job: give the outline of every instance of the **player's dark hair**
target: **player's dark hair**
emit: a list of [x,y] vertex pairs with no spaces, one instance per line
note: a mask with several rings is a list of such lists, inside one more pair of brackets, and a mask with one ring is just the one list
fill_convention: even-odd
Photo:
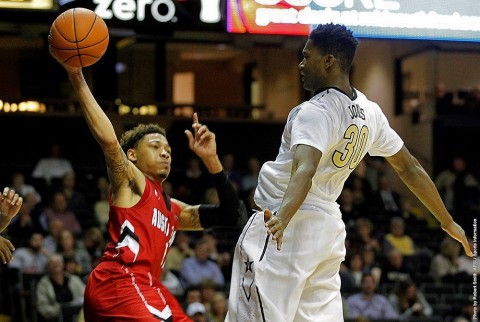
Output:
[[139,142],[145,135],[153,133],[157,133],[162,135],[166,138],[166,133],[165,129],[161,127],[157,124],[140,124],[135,127],[123,133],[120,139],[120,144],[124,152],[127,153],[128,149],[137,147]]
[[313,44],[322,54],[332,54],[340,63],[340,67],[344,72],[348,72],[350,70],[355,54],[357,46],[359,42],[353,35],[352,31],[346,28],[344,25],[330,23],[328,24],[323,24],[319,25],[310,33],[309,38],[313,43]]

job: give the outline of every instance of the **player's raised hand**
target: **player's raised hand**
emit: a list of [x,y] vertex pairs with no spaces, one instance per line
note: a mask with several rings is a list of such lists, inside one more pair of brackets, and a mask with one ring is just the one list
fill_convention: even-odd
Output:
[[7,264],[8,263],[13,259],[13,255],[12,253],[15,249],[11,242],[3,237],[0,236],[0,260],[3,264]]
[[447,232],[450,236],[456,240],[461,243],[467,256],[472,257],[473,253],[471,249],[465,233],[463,229],[460,225],[453,221],[451,221],[448,225],[444,226],[442,226],[442,229]]
[[192,128],[193,132],[189,130],[185,130],[185,133],[188,139],[189,148],[202,159],[213,157],[216,157],[217,153],[215,134],[209,130],[207,126],[199,123],[198,117],[197,113],[193,113],[193,121]]
[[264,212],[264,217],[265,225],[267,229],[267,233],[272,236],[272,238],[277,244],[277,250],[280,251],[281,249],[283,238],[283,234],[286,227],[286,226],[279,217],[274,214],[270,210],[266,209]]
[[53,58],[70,74],[80,73],[82,71],[82,67],[75,67],[68,64],[63,61],[59,58],[56,57],[51,48],[49,48],[49,51]]
[[18,195],[14,190],[9,188],[10,187],[5,187],[1,196],[0,197],[0,215],[5,216],[11,219],[18,213],[23,202],[23,198]]

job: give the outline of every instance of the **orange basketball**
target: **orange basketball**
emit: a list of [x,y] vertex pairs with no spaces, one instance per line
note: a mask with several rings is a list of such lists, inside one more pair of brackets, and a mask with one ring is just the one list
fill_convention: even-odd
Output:
[[84,67],[89,66],[97,62],[104,54],[107,48],[109,40],[109,32],[104,20],[91,10],[83,8],[74,8],[66,11],[59,15],[52,24],[48,38],[50,53],[58,60],[72,67]]

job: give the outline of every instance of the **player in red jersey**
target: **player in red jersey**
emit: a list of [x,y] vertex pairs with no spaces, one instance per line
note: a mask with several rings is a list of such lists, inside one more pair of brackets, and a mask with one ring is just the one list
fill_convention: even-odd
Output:
[[107,246],[99,264],[90,275],[85,292],[84,314],[86,322],[109,321],[157,321],[190,321],[175,298],[159,281],[166,254],[174,239],[176,230],[199,230],[214,226],[234,226],[244,208],[223,170],[217,154],[215,136],[206,126],[199,124],[197,114],[193,116],[193,131],[186,131],[190,149],[201,159],[212,176],[219,194],[220,205],[200,205],[192,206],[170,198],[163,191],[162,183],[170,173],[171,151],[164,129],[155,124],[141,124],[123,134],[119,143],[111,122],[96,101],[84,79],[81,68],[74,68],[64,65],[72,85],[81,104],[84,115],[91,132],[101,147],[105,155],[108,174],[111,182],[110,209],[108,228],[111,241]]

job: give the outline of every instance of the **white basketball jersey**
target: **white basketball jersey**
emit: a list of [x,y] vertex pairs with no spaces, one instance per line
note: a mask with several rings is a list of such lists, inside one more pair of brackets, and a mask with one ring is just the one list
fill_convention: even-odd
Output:
[[393,155],[399,151],[403,145],[403,141],[390,126],[386,117],[378,104],[368,100],[364,94],[355,89],[353,99],[337,88],[328,88],[291,110],[282,136],[280,149],[276,160],[267,162],[262,167],[259,175],[258,184],[254,198],[257,205],[263,209],[277,210],[280,206],[291,176],[291,169],[296,146],[302,144],[311,146],[321,151],[322,156],[312,181],[312,186],[303,204],[315,206],[323,202],[335,202],[340,194],[345,181],[368,151],[369,155],[387,157]]

